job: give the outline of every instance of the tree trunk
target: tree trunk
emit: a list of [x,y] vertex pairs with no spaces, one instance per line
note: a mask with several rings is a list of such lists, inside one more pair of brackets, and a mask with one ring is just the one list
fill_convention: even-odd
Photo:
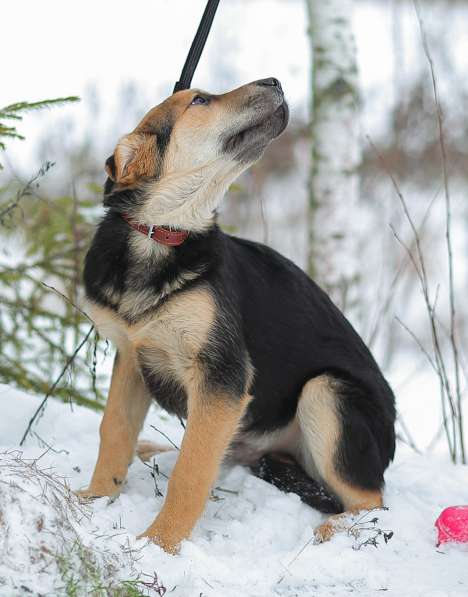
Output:
[[309,20],[309,31],[312,55],[312,72],[311,135],[312,150],[309,182],[308,269],[311,276],[329,292],[340,307],[347,310],[351,308],[357,294],[356,287],[358,283],[358,245],[359,219],[357,211],[359,196],[359,175],[357,171],[361,161],[361,151],[359,137],[356,49],[352,29],[353,0],[306,0]]

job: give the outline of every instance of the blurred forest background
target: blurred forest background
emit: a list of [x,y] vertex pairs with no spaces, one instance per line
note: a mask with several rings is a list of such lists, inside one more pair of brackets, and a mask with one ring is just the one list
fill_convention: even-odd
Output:
[[[354,148],[353,190],[331,199],[316,212],[313,180],[317,156],[313,137],[317,105],[313,103],[318,51],[314,54],[314,7],[305,0],[223,0],[193,85],[219,93],[257,78],[273,75],[281,80],[292,109],[289,128],[231,190],[220,211],[220,225],[241,236],[268,243],[317,276],[371,347],[398,395],[398,434],[405,446],[421,451],[449,448],[453,459],[462,461],[462,404],[466,401],[468,317],[467,293],[468,211],[468,122],[465,114],[468,86],[468,0],[423,0],[419,17],[412,0],[344,0],[340,10],[353,8],[350,32],[357,49],[351,105],[353,134],[330,138],[332,152],[352,143]],[[74,95],[82,99],[38,111],[23,105],[0,113],[6,149],[0,153],[0,372],[0,381],[38,394],[103,408],[113,349],[97,337],[82,311],[82,262],[96,223],[102,214],[101,197],[105,162],[120,135],[130,131],[148,109],[171,93],[204,6],[204,1],[137,0],[130,9],[121,2],[81,3],[79,8],[50,0],[37,7],[22,1],[2,15],[13,32],[23,27],[22,5],[29,4],[28,49],[16,47],[14,37],[3,36],[2,50],[10,55],[3,72],[0,106]],[[324,234],[334,235],[326,261],[320,255]],[[447,214],[450,218],[451,268],[447,248]],[[327,232],[336,212],[340,230]],[[435,102],[433,74],[440,100]],[[27,139],[15,139],[12,127]]]

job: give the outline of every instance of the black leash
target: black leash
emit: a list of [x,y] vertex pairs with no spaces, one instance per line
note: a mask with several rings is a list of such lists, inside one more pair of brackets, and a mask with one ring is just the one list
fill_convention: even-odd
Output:
[[180,79],[175,85],[173,93],[182,90],[190,88],[193,76],[200,59],[203,50],[217,10],[220,0],[208,0],[207,4],[191,46],[181,73]]

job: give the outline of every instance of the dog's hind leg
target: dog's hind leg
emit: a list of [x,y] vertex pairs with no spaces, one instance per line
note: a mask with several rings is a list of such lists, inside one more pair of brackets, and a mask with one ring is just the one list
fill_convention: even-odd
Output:
[[353,404],[342,405],[343,400],[353,400],[352,392],[346,393],[340,380],[328,375],[322,375],[310,380],[303,388],[298,405],[297,416],[301,431],[301,463],[311,477],[318,476],[343,504],[345,512],[331,517],[315,530],[316,541],[321,542],[330,539],[335,531],[346,528],[346,514],[382,507],[383,469],[377,443],[363,415]]
[[323,485],[313,478],[310,477],[294,458],[287,454],[279,453],[267,453],[257,462],[251,466],[251,470],[255,476],[273,485],[283,492],[297,494],[304,503],[324,513],[334,514],[343,512],[343,508],[339,501],[336,497],[329,492]]
[[114,364],[109,394],[100,428],[100,444],[98,457],[89,487],[76,493],[80,497],[90,499],[95,497],[119,495],[127,475],[128,467],[134,456],[137,439],[149,407],[151,400],[140,374],[137,369],[134,355],[130,351],[117,354]]

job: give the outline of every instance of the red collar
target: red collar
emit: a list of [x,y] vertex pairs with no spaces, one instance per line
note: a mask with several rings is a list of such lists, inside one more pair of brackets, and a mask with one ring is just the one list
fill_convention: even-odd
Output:
[[167,246],[179,246],[187,239],[189,232],[185,230],[174,230],[161,226],[149,226],[137,223],[126,213],[122,213],[122,218],[134,229],[138,231],[154,241]]

